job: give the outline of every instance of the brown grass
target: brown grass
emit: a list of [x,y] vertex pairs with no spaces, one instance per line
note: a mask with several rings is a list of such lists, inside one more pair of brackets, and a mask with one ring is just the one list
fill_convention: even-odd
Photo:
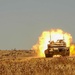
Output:
[[[15,54],[15,59],[8,59],[6,55],[6,58],[4,55],[0,60],[0,75],[75,75],[75,57],[61,57],[47,58],[40,58],[28,57],[24,55],[24,57],[22,53],[22,55],[20,53],[20,57],[21,56],[23,57],[22,58],[19,58],[19,55],[17,59],[17,54],[16,56]],[[29,53],[29,56],[31,54],[32,56],[33,53]],[[12,57],[10,58],[14,57],[14,56],[9,55]],[[4,52],[3,54],[5,54]],[[9,53],[10,55],[10,52]]]

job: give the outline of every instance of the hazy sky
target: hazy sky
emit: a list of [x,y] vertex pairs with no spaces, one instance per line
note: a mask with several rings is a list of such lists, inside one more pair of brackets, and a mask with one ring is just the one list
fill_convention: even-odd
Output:
[[15,49],[13,48],[20,49],[29,49],[37,42],[38,38],[44,30],[50,30],[52,28],[60,28],[65,31],[70,33],[73,37],[73,38],[75,42],[75,31],[74,33],[75,29],[75,0],[0,0],[0,49]]

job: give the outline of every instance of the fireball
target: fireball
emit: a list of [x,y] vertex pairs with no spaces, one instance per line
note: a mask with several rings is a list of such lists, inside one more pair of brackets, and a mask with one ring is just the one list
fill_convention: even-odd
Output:
[[[71,41],[72,43],[72,38],[71,34],[68,33],[63,31],[64,30],[58,29],[52,29],[48,31],[43,31],[41,35],[38,40],[38,42],[31,48],[36,51],[38,56],[40,57],[44,57],[45,56],[44,52],[47,48],[47,44],[49,44],[49,41],[54,41],[55,42],[59,39],[64,39],[64,40],[66,43],[67,47],[70,47]],[[73,52],[74,46],[71,46],[70,50],[71,49],[71,51],[70,51],[71,53],[70,54]],[[75,53],[74,52],[74,54],[75,54]]]

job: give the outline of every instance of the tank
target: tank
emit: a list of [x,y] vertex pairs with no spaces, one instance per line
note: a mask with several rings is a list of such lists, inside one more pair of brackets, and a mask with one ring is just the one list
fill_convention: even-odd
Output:
[[63,39],[60,39],[55,42],[53,41],[50,41],[47,47],[48,47],[45,51],[45,57],[53,57],[55,55],[68,56],[69,56],[70,51],[69,47],[66,46],[66,41],[65,43]]

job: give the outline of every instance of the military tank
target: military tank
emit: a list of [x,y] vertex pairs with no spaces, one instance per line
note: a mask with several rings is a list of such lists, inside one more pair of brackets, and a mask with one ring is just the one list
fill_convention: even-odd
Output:
[[69,47],[66,46],[66,42],[64,42],[64,39],[60,39],[55,42],[53,41],[49,41],[49,43],[47,47],[48,47],[45,51],[45,57],[53,57],[53,55],[58,55],[65,56],[69,56],[70,51]]

